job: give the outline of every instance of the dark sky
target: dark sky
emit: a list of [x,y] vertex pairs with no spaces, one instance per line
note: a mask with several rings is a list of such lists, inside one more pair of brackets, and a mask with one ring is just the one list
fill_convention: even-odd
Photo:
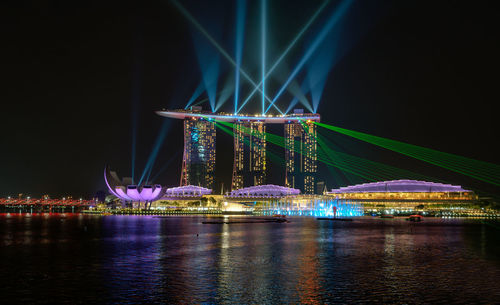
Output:
[[[169,1],[3,1],[0,5],[1,104],[0,197],[22,193],[38,196],[46,193],[56,197],[66,195],[89,197],[104,187],[102,173],[106,163],[123,176],[129,176],[131,169],[131,138],[133,117],[137,117],[137,171],[141,172],[163,121],[154,110],[183,107],[201,78],[193,42],[194,29]],[[355,1],[356,12],[345,22],[340,43],[344,50],[330,72],[318,111],[325,123],[499,164],[497,105],[500,99],[498,87],[500,66],[500,14],[493,2],[419,1],[376,1]],[[269,1],[269,49],[272,57],[279,54],[321,1]],[[444,180],[495,193],[496,188],[484,183],[350,140],[352,153],[361,157],[399,166]],[[210,29],[215,24],[222,26],[219,36],[222,45],[233,55],[234,1],[189,1],[184,5]],[[173,122],[153,169],[153,176],[169,160],[174,158],[166,170],[159,174],[156,182],[169,186],[179,183],[182,143],[181,122]],[[256,2],[249,1],[247,29],[243,65],[256,79],[259,72],[258,41],[253,35],[258,24]],[[218,138],[218,183],[230,184],[231,165],[232,154],[231,139],[221,134]],[[292,69],[308,45],[302,42],[284,63]],[[334,0],[304,39],[306,43],[321,27],[321,21],[334,9]],[[222,57],[220,87],[233,71]],[[270,182],[279,183],[280,172],[275,169],[270,175]],[[322,174],[321,180],[326,180],[329,188],[335,186],[326,172]],[[276,91],[279,84],[274,80],[268,91]]]

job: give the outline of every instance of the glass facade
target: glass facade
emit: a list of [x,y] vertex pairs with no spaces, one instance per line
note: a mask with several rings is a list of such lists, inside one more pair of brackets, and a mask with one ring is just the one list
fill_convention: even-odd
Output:
[[263,122],[256,121],[246,122],[238,121],[233,124],[234,142],[234,158],[231,190],[236,190],[244,187],[261,185],[265,184],[266,176],[266,128]]
[[316,129],[316,125],[308,121],[303,123],[297,122],[288,122],[284,124],[285,146],[285,157],[286,167],[285,186],[299,189],[305,194],[313,194],[315,191],[315,187],[317,168],[317,152]]
[[183,186],[191,185],[204,187],[213,190],[215,181],[216,135],[215,125],[214,121],[201,118],[194,118],[184,119],[184,150],[180,185]]

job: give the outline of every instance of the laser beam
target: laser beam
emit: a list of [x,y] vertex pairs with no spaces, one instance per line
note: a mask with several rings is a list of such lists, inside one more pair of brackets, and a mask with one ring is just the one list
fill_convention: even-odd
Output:
[[[326,6],[331,0],[325,0],[322,4],[315,12],[313,15],[303,27],[287,47],[284,51],[267,72],[264,79],[268,77],[281,62],[295,45],[299,41],[303,35],[309,28],[317,18]],[[241,106],[236,113],[238,113],[245,106],[252,96],[256,93],[258,88],[262,85],[262,80],[251,92],[244,101]]]
[[150,173],[158,155],[159,151],[161,147],[164,142],[165,137],[169,129],[170,124],[171,120],[164,120],[160,129],[160,131],[153,146],[152,150],[148,158],[148,160],[142,174],[140,179],[138,185],[142,185],[141,184],[148,173]]
[[[369,181],[391,180],[395,179],[410,178],[415,179],[436,181],[436,179],[396,167],[362,158],[338,151],[333,150],[330,146],[334,146],[318,133],[316,138],[319,145],[318,156],[318,161],[328,166],[337,168],[345,175],[351,174]],[[266,132],[265,135],[267,142],[285,148],[285,139],[281,136]],[[231,128],[235,128],[233,123],[216,120],[218,127],[226,126]],[[298,153],[303,153],[300,142],[295,141],[292,150]],[[246,133],[251,134],[252,130],[246,127],[239,127]],[[308,130],[308,124],[301,122],[307,132]]]
[[[223,56],[227,60],[235,67],[237,66],[236,62],[233,59],[220,45],[201,25],[180,3],[176,0],[171,0],[181,13],[194,25],[215,47]],[[261,88],[256,84],[244,70],[240,67],[239,71],[241,75],[255,87],[257,87],[258,92],[262,92]],[[272,106],[282,114],[284,113],[274,104]],[[266,100],[271,103],[273,101],[267,96],[265,96]]]
[[261,82],[262,86],[262,114],[264,114],[265,106],[265,81],[266,75],[265,77],[266,71],[265,73],[266,55],[266,25],[267,11],[266,0],[261,0],[261,74],[262,78]]
[[199,97],[205,88],[204,89],[204,85],[203,81],[201,82],[200,82],[198,86],[193,93],[185,107],[185,110],[189,108],[194,101]]
[[240,74],[241,61],[243,49],[245,24],[245,20],[246,0],[237,0],[236,24],[235,55],[236,62],[235,71],[235,82],[234,105],[234,112],[237,113],[238,107],[239,92]]
[[302,68],[307,61],[314,53],[323,41],[334,25],[336,25],[346,12],[350,6],[353,0],[343,0],[339,5],[339,6],[330,17],[328,21],[313,42],[299,62],[291,74],[288,79],[279,90],[266,110],[265,113],[267,113],[270,108],[276,101],[287,87],[291,81],[291,80],[295,78],[298,73]]
[[496,164],[477,160],[465,157],[418,146],[411,144],[359,132],[338,127],[322,123],[315,122],[317,125],[336,132],[347,135],[360,140],[406,155],[449,170],[495,185],[500,186],[500,166]]

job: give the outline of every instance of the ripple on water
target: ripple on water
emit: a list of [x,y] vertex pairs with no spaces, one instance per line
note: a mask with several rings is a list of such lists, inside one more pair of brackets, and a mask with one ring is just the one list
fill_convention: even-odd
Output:
[[63,221],[55,216],[0,219],[0,292],[5,302],[47,303],[51,302],[74,303],[255,303],[345,303],[424,304],[477,303],[492,304],[500,300],[500,264],[499,233],[497,228],[481,221],[428,219],[418,224],[409,223],[399,219],[387,220],[360,217],[351,223],[319,222],[311,218],[293,218],[286,224],[201,225],[202,217],[183,217],[155,218],[143,216],[100,216],[66,217]]

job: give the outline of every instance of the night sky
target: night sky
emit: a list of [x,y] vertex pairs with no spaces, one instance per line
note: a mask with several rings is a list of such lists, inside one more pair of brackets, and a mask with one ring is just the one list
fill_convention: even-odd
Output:
[[[68,195],[90,197],[104,187],[102,172],[107,163],[122,176],[131,176],[132,121],[137,121],[137,154],[136,171],[141,172],[164,119],[154,114],[155,110],[183,108],[201,79],[194,39],[200,35],[170,1],[5,1],[0,4],[1,36],[1,102],[0,197],[22,193],[36,197],[46,194],[56,197]],[[338,30],[339,51],[328,77],[318,110],[325,123],[494,163],[499,164],[497,104],[500,100],[499,86],[500,56],[500,11],[495,8],[494,2],[428,1],[358,1]],[[348,153],[403,168],[484,192],[499,193],[494,186],[348,138],[339,138]],[[268,21],[269,61],[278,56],[322,1],[269,1]],[[234,26],[235,6],[233,1],[182,1],[183,5],[217,38],[230,55],[234,56]],[[178,185],[181,165],[182,125],[180,121],[173,121],[153,169],[153,176],[170,160],[169,167],[159,174],[155,182],[168,186]],[[260,66],[259,10],[258,1],[248,1],[243,66],[255,80],[259,80]],[[217,139],[217,187],[230,185],[232,163],[232,139],[220,132]],[[293,69],[314,36],[339,1],[332,1],[284,63],[284,68]],[[235,71],[224,58],[220,58],[219,90]],[[269,182],[279,184],[283,176],[277,164],[269,174]],[[330,188],[337,187],[327,171],[321,170],[320,177]],[[269,82],[268,91],[270,96],[280,88],[279,77]],[[257,96],[247,111],[253,113],[260,105]],[[220,110],[232,111],[232,96]],[[278,102],[285,109],[290,98],[289,94]],[[249,91],[248,83],[242,82],[243,97]]]

